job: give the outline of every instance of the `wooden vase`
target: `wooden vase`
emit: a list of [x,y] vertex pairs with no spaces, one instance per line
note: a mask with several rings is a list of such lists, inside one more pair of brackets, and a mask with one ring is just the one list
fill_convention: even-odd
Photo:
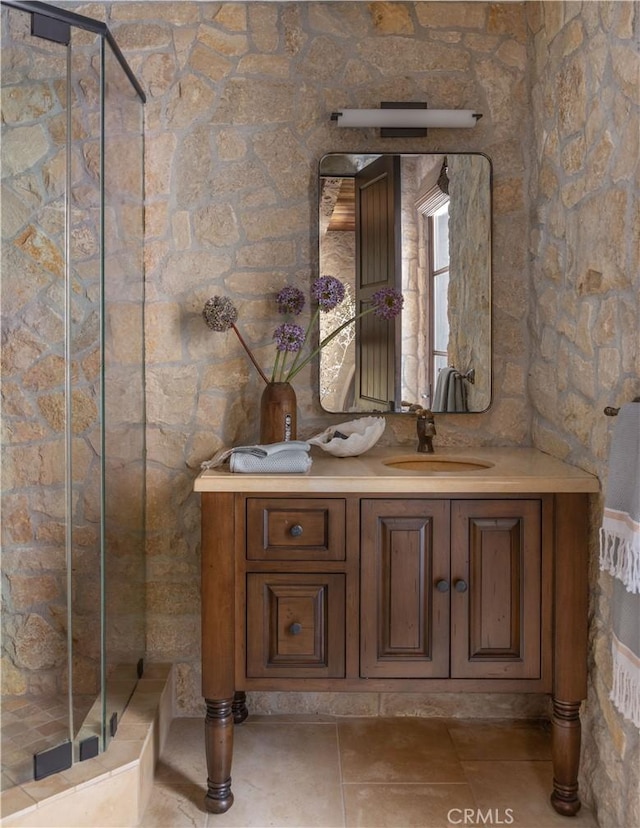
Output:
[[291,440],[295,440],[297,432],[296,412],[297,408],[296,394],[289,382],[273,382],[267,384],[262,394],[260,409],[260,443],[265,444]]

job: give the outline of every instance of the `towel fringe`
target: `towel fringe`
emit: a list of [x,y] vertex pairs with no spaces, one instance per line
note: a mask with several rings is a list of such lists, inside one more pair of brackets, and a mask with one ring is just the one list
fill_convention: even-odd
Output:
[[628,591],[635,594],[640,592],[640,538],[636,537],[631,540],[601,526],[600,531],[600,568],[622,581]]
[[632,721],[635,726],[640,729],[640,670],[625,655],[615,636],[612,645],[613,669],[613,683],[609,698],[624,717]]

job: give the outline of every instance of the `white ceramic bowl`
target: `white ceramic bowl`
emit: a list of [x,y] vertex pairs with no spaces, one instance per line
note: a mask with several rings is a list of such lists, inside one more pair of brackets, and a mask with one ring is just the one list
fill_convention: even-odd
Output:
[[[383,434],[386,426],[386,420],[382,417],[373,417],[369,416],[357,419],[329,427],[324,431],[307,440],[312,445],[316,445],[332,455],[340,457],[355,456],[362,454],[374,446]],[[336,432],[345,435],[345,438],[335,436]]]

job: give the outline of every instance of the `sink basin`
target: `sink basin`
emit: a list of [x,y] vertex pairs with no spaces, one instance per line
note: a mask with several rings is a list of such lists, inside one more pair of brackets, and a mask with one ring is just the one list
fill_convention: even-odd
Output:
[[421,455],[417,454],[391,458],[382,462],[385,466],[404,471],[418,471],[424,473],[433,473],[442,472],[449,473],[471,472],[493,467],[493,463],[465,457],[449,457],[430,454]]

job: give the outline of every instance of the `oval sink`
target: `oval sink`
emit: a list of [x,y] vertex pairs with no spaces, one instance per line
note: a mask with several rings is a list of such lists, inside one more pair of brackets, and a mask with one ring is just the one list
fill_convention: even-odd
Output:
[[471,472],[493,467],[493,463],[470,458],[458,457],[447,457],[435,455],[409,455],[389,459],[383,462],[387,467],[405,471],[416,471],[427,473],[443,472],[448,473]]

